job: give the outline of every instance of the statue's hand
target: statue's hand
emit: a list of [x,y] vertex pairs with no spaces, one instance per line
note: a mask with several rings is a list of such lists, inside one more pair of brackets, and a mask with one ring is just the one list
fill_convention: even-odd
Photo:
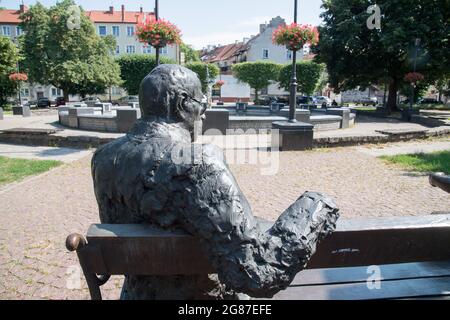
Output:
[[331,199],[321,194],[312,192],[306,192],[281,215],[269,232],[273,235],[276,235],[284,241],[288,242],[295,247],[303,247],[312,254],[314,252],[316,243],[331,233],[335,229],[337,220],[339,216],[339,210]]

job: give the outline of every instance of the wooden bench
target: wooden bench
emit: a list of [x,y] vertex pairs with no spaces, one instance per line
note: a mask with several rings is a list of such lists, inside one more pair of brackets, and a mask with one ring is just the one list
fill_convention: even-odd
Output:
[[[433,298],[450,299],[450,214],[417,217],[400,217],[353,220],[340,220],[336,231],[319,245],[306,270],[299,273],[289,288],[275,295],[273,299],[392,299]],[[71,251],[76,251],[83,271],[87,281],[92,299],[101,299],[100,286],[107,282],[110,275],[186,275],[215,273],[214,268],[210,264],[196,238],[182,231],[166,231],[147,225],[124,225],[94,224],[89,229],[85,238],[77,233],[67,237],[66,246]],[[265,227],[269,227],[271,223],[263,222]],[[381,281],[374,283],[372,277]]]

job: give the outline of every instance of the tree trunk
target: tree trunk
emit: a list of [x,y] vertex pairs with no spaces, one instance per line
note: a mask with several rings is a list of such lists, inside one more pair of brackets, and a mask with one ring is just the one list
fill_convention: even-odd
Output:
[[398,81],[397,79],[393,79],[391,83],[389,85],[389,92],[388,99],[386,107],[388,113],[390,114],[392,111],[397,110],[397,99],[398,85]]
[[258,103],[258,97],[259,99],[258,94],[258,89],[255,89],[255,95],[254,104],[257,105]]
[[64,89],[66,88],[60,88],[63,90],[64,100],[65,102],[69,102],[69,95],[68,90]]

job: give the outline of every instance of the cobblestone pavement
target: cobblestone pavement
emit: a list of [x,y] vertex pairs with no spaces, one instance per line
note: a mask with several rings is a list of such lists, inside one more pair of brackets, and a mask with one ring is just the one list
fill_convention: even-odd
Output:
[[68,148],[46,147],[29,146],[8,144],[0,143],[0,156],[3,156],[13,158],[34,159],[41,160],[55,160],[65,162],[71,162],[85,157],[92,152],[92,150],[78,149]]
[[[66,236],[73,232],[85,233],[89,225],[99,221],[90,172],[90,156],[54,169],[44,174],[4,188],[0,193],[0,299],[89,299],[84,277],[81,277],[81,289],[68,289],[67,285],[76,287],[76,274],[66,274],[78,268],[77,254],[67,252],[64,243]],[[230,165],[243,191],[248,198],[255,214],[273,220],[306,190],[323,192],[334,198],[341,209],[343,217],[362,217],[412,215],[426,215],[435,212],[450,211],[450,196],[439,189],[430,187],[424,175],[405,172],[370,155],[362,153],[355,148],[338,148],[303,152],[287,152],[279,154],[279,171],[274,175],[261,175],[261,166],[246,164],[234,164]],[[115,299],[119,297],[122,277],[114,277],[103,289],[104,299]]]

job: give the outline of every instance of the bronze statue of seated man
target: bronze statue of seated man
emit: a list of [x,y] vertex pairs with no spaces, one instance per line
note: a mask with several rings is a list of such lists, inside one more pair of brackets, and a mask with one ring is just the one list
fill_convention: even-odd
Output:
[[228,167],[221,150],[217,146],[193,144],[206,108],[201,103],[202,96],[201,83],[195,73],[179,65],[159,65],[143,80],[140,87],[140,107],[143,115],[127,135],[101,147],[95,152],[92,162],[92,175],[102,223],[137,223],[157,225],[163,228],[181,228],[195,235],[202,241],[206,253],[217,271],[217,275],[197,276],[148,277],[126,276],[122,294],[123,299],[174,299],[235,298],[242,293],[254,297],[270,297],[290,284],[296,274],[303,269],[315,250],[317,242],[334,230],[339,213],[332,200],[318,193],[306,192],[284,212],[269,230],[263,229],[252,214],[249,204]]

